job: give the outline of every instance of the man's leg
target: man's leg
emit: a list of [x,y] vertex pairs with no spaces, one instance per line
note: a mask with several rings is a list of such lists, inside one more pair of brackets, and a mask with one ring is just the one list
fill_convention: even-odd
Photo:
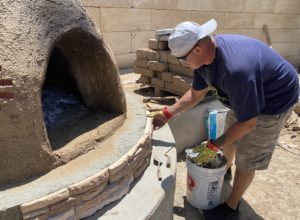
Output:
[[240,200],[252,182],[253,179],[255,175],[255,170],[242,170],[237,168],[235,173],[232,191],[227,201],[226,201],[229,207],[233,208],[231,209],[236,209]]

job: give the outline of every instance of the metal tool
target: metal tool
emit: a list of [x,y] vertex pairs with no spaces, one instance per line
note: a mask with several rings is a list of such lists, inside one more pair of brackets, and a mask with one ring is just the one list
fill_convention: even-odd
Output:
[[162,179],[161,171],[160,166],[161,166],[163,162],[159,159],[156,157],[154,157],[153,161],[155,166],[156,164],[157,167],[157,177],[160,182]]

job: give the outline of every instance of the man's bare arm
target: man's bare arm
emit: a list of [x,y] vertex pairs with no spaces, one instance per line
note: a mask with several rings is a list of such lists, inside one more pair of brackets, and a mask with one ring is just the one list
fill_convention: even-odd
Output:
[[202,90],[197,90],[191,89],[186,92],[175,104],[169,107],[168,106],[168,111],[173,115],[175,115],[188,109],[192,107],[196,104],[203,99],[209,90],[210,89],[206,88]]

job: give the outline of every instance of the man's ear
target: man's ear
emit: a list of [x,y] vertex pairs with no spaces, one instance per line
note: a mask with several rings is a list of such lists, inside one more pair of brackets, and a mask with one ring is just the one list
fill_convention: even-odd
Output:
[[198,55],[200,53],[201,47],[200,45],[197,45],[195,49]]

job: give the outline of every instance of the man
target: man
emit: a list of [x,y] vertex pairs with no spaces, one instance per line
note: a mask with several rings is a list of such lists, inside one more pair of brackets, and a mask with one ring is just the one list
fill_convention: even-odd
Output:
[[240,200],[254,178],[255,171],[267,169],[279,137],[280,131],[285,121],[290,115],[295,104],[298,100],[299,82],[296,70],[277,53],[260,41],[240,35],[223,35],[209,36],[217,27],[216,21],[212,19],[201,26],[192,22],[184,22],[177,25],[169,37],[168,43],[172,54],[181,60],[184,65],[188,66],[194,70],[194,75],[192,89],[186,92],[177,103],[153,114],[153,123],[155,127],[159,128],[175,115],[192,107],[205,97],[211,86],[217,90],[220,101],[230,108],[226,120],[226,128],[224,134],[215,140],[210,140],[206,143],[201,144],[201,153],[199,161],[206,162],[215,156],[217,150],[222,148],[230,167],[235,155],[236,170],[231,194],[225,203],[205,213],[206,219],[238,219],[240,215],[238,208]]

